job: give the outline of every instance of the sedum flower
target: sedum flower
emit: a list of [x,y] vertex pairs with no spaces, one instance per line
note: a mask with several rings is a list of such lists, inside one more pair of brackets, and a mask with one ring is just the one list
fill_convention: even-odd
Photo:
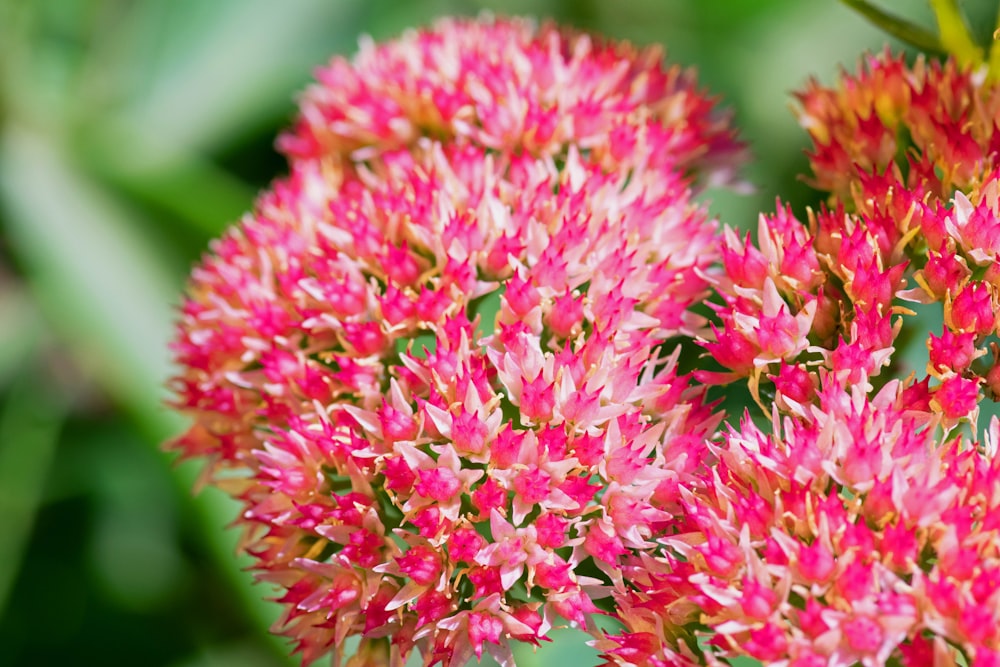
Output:
[[[943,65],[919,60],[909,68],[902,59],[886,55],[869,58],[858,76],[844,75],[836,88],[824,88],[813,82],[800,95],[800,120],[815,142],[811,158],[815,186],[830,192],[829,203],[800,222],[786,206],[760,218],[756,245],[727,229],[722,253],[724,273],[712,278],[723,301],[704,347],[724,370],[702,369],[696,373],[703,381],[719,384],[746,377],[753,396],[761,403],[761,392],[774,393],[782,411],[812,400],[802,391],[818,385],[820,368],[874,390],[898,356],[897,337],[917,335],[931,352],[927,371],[930,409],[953,423],[975,421],[981,396],[994,396],[988,353],[990,339],[998,333],[997,306],[1000,301],[1000,273],[997,269],[1000,172],[994,162],[997,140],[995,118],[1000,92],[977,72],[960,70],[951,60]],[[911,303],[940,303],[943,331],[920,331]],[[786,368],[802,368],[813,374],[812,382],[791,384],[779,374]],[[966,146],[961,157],[949,151],[957,145]]]
[[956,665],[993,656],[1000,645],[996,630],[1000,606],[1000,523],[989,520],[998,505],[996,444],[1000,423],[995,418],[982,444],[937,436],[937,422],[928,422],[910,408],[905,385],[894,380],[872,397],[861,387],[846,388],[829,374],[814,405],[800,415],[782,418],[776,411],[773,423],[760,426],[748,417],[726,431],[714,451],[719,460],[703,485],[684,493],[688,521],[663,540],[668,550],[654,558],[635,559],[624,573],[631,586],[615,595],[626,630],[599,643],[612,665],[714,664],[744,656],[766,663],[849,665],[922,664],[914,655],[923,650],[939,655],[935,664]]
[[[992,664],[1000,645],[998,579],[996,504],[997,419],[979,442],[974,441],[981,401],[998,396],[997,247],[1000,177],[996,164],[997,85],[985,83],[980,73],[919,61],[912,67],[886,54],[830,90],[813,83],[800,96],[802,122],[813,138],[813,184],[831,194],[825,206],[799,219],[779,202],[776,213],[761,215],[755,240],[724,228],[721,273],[706,274],[716,291],[715,318],[699,340],[706,354],[694,377],[733,393],[744,384],[756,406],[712,440],[707,464],[677,486],[683,512],[655,538],[665,548],[627,556],[622,586],[614,592],[623,629],[597,642],[609,665],[723,664],[737,657],[787,665]],[[910,339],[928,347],[927,368],[907,368],[901,354]],[[911,304],[938,304],[942,330],[929,330]]]
[[[354,61],[332,60],[302,99],[299,120],[278,142],[290,161],[290,174],[261,195],[254,210],[216,242],[193,274],[173,347],[180,372],[173,382],[176,406],[194,421],[171,448],[207,462],[205,477],[240,501],[244,546],[260,579],[276,586],[285,612],[277,627],[309,663],[330,652],[338,659],[348,636],[362,637],[358,660],[401,666],[415,649],[427,664],[459,665],[486,652],[509,666],[512,640],[537,645],[555,625],[570,623],[599,634],[593,620],[623,585],[623,563],[646,551],[684,501],[674,489],[702,465],[704,440],[720,419],[677,366],[674,338],[701,332],[705,321],[690,309],[705,297],[719,247],[713,224],[692,197],[691,179],[726,180],[739,150],[726,124],[686,72],[661,65],[661,54],[522,20],[447,20],[384,45],[365,43]],[[786,336],[777,304],[775,337]],[[808,318],[800,317],[792,334],[808,329]]]
[[866,175],[888,173],[912,190],[931,194],[933,199],[948,200],[954,190],[967,191],[983,183],[984,177],[997,167],[996,156],[1000,138],[995,120],[1000,110],[1000,88],[987,79],[985,68],[961,68],[952,57],[943,63],[920,58],[910,67],[903,57],[886,53],[866,56],[856,75],[844,73],[836,87],[825,87],[812,80],[797,96],[799,121],[815,144],[809,155],[813,174],[810,181],[820,190],[827,191],[846,203],[856,193],[852,190]]

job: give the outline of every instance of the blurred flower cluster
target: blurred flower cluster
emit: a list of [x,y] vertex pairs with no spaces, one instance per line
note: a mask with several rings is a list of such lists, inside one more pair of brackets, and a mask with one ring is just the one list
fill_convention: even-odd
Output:
[[[426,664],[461,665],[485,653],[511,666],[513,643],[539,644],[560,624],[585,629],[609,666],[717,664],[741,656],[788,665],[1000,665],[1000,425],[995,419],[980,439],[979,404],[1000,394],[996,313],[1000,299],[1000,86],[977,64],[875,55],[831,89],[812,82],[797,96],[800,122],[813,139],[811,184],[830,194],[826,206],[799,216],[783,204],[761,217],[755,238],[712,220],[695,195],[706,184],[731,184],[745,155],[727,120],[688,72],[662,64],[662,54],[526,20],[447,20],[326,65],[301,99],[299,120],[279,141],[291,168],[195,268],[175,339],[175,406],[194,420],[171,448],[208,461],[204,477],[242,502],[243,546],[286,610],[278,625],[307,663],[331,653],[339,663],[348,637],[361,637],[352,665],[402,665],[416,652]],[[896,349],[913,338],[927,341],[927,371],[903,374]],[[941,305],[941,331],[915,329],[912,309]],[[726,414],[716,396],[746,394],[746,411]]]

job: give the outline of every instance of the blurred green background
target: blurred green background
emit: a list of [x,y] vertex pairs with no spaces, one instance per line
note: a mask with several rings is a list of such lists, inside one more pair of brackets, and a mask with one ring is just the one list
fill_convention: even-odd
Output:
[[[192,496],[196,466],[174,466],[159,445],[184,427],[163,405],[172,317],[188,270],[211,238],[251,206],[253,196],[285,167],[272,141],[294,112],[294,95],[308,82],[312,68],[334,53],[350,53],[362,33],[383,39],[444,14],[491,11],[547,17],[639,43],[663,42],[674,61],[699,67],[702,82],[732,109],[756,160],[744,173],[757,189],[753,195],[707,192],[715,213],[730,224],[748,226],[781,194],[799,209],[815,198],[794,176],[805,169],[805,138],[788,111],[789,93],[812,74],[831,82],[840,63],[852,68],[864,49],[880,49],[886,38],[835,0],[524,0],[504,3],[462,0],[0,0],[0,665],[114,665],[250,667],[290,664],[283,643],[265,632],[278,613],[233,554],[232,505],[214,489]],[[525,665],[594,663],[575,636],[522,659]],[[901,0],[882,4],[929,24],[925,3]]]

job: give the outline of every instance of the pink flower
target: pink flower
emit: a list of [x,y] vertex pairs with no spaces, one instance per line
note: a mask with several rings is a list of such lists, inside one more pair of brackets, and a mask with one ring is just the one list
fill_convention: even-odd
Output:
[[[363,636],[364,654],[400,665],[415,648],[427,663],[461,664],[486,652],[511,665],[511,641],[540,642],[559,619],[594,631],[595,602],[619,584],[624,558],[657,546],[648,539],[674,516],[652,506],[657,489],[697,470],[706,454],[702,443],[718,422],[701,389],[678,375],[671,339],[701,332],[705,320],[690,309],[706,296],[719,248],[712,221],[692,197],[691,182],[727,181],[740,151],[725,120],[697,90],[692,75],[660,64],[660,54],[520,20],[447,20],[384,45],[365,42],[353,62],[334,58],[303,97],[297,124],[278,141],[291,163],[291,174],[261,196],[254,211],[223,237],[195,271],[178,328],[176,402],[196,423],[172,445],[184,455],[207,458],[209,476],[243,503],[244,546],[261,578],[285,590],[279,630],[294,640],[306,663],[338,649],[348,636]],[[771,299],[760,331],[767,354],[781,357],[806,325]],[[387,659],[368,639],[391,637]]]
[[975,334],[971,332],[956,333],[947,328],[939,338],[931,333],[928,339],[929,355],[929,372],[937,374],[949,371],[961,373],[968,369],[977,356],[981,354],[975,347]]
[[828,546],[824,545],[822,540],[817,539],[810,545],[802,545],[799,549],[797,563],[798,571],[805,581],[821,584],[827,583],[834,572],[835,562],[833,554]]
[[[993,121],[1000,101],[992,85],[987,85],[971,68],[961,69],[953,58],[942,64],[920,58],[911,68],[902,58],[885,54],[865,57],[863,68],[855,75],[844,74],[836,88],[825,88],[814,82],[798,95],[800,123],[809,133],[815,145],[810,157],[816,185],[846,201],[851,199],[850,184],[859,182],[863,174],[910,171],[907,186],[947,199],[953,189],[966,189],[995,167],[996,126]],[[905,128],[917,152],[912,168],[899,158],[905,154],[898,142],[900,128]]]
[[956,375],[951,375],[942,381],[941,385],[934,391],[931,397],[931,405],[937,409],[946,419],[953,420],[968,416],[976,412],[979,404],[979,397],[978,382]]
[[[426,664],[460,665],[485,654],[512,666],[514,641],[537,645],[560,623],[587,629],[608,666],[717,665],[743,658],[788,665],[878,665],[1000,661],[1000,419],[977,441],[981,400],[1000,396],[997,304],[1000,300],[999,86],[989,77],[957,65],[875,55],[831,89],[813,82],[798,96],[800,121],[813,139],[811,183],[830,195],[824,205],[799,218],[783,203],[759,218],[756,236],[714,225],[691,186],[730,180],[740,151],[727,124],[686,74],[659,64],[659,53],[518,20],[449,20],[384,44],[365,42],[354,60],[333,59],[303,97],[296,125],[278,141],[292,168],[195,268],[177,329],[175,404],[195,421],[171,446],[208,462],[206,476],[240,501],[244,543],[260,579],[274,584],[285,613],[277,626],[309,663],[360,637],[355,663],[404,664],[415,650]],[[926,309],[940,308],[941,334],[926,331]],[[929,351],[927,368],[912,368],[911,346]],[[743,406],[727,423],[718,408],[723,400]],[[593,618],[612,616],[619,630],[603,631]]]
[[[769,427],[745,420],[738,429],[732,428],[717,447],[719,461],[698,484],[687,483],[689,527],[666,541],[669,550],[634,563],[650,574],[632,582],[648,581],[638,593],[616,596],[626,633],[639,632],[653,616],[668,629],[653,654],[661,657],[681,648],[686,625],[707,626],[716,638],[704,645],[712,660],[744,655],[771,661],[822,655],[829,664],[883,665],[892,656],[912,656],[927,629],[972,653],[981,645],[990,650],[1000,641],[995,622],[986,622],[980,599],[999,600],[988,573],[1000,572],[999,521],[989,525],[960,518],[982,502],[971,470],[996,470],[997,462],[964,443],[944,440],[901,400],[906,388],[894,380],[871,398],[862,386],[846,387],[828,373],[809,408],[783,418],[776,409]],[[699,606],[682,613],[678,598],[663,596],[652,582],[671,581],[670,588]],[[995,421],[983,449],[991,452],[1000,432],[1000,421]],[[804,471],[800,462],[810,449],[821,464]],[[989,502],[1000,501],[995,488],[988,491]],[[614,663],[631,665],[618,653]],[[977,550],[976,544],[991,545],[986,551]]]
[[996,329],[996,319],[995,312],[997,308],[991,287],[987,284],[982,282],[969,282],[956,293],[950,302],[950,310],[946,305],[946,323],[953,329],[959,331],[970,331],[981,337],[988,335]]
[[778,661],[787,654],[788,646],[787,636],[780,628],[769,623],[758,629],[750,631],[748,640],[743,646],[748,655],[761,661],[767,663]]

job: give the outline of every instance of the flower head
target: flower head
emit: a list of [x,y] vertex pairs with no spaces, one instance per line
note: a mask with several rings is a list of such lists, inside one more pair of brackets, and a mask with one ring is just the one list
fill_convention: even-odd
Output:
[[[829,88],[812,81],[798,96],[800,122],[815,142],[810,157],[815,185],[845,201],[852,200],[852,185],[859,183],[864,174],[888,174],[903,180],[909,188],[946,201],[954,190],[969,190],[983,181],[983,177],[995,169],[999,136],[995,119],[1000,108],[1000,89],[975,69],[961,68],[953,58],[942,63],[921,58],[912,66],[888,52],[866,56],[857,74],[844,74],[836,87]],[[915,154],[907,155],[907,140],[912,141]]]
[[[666,629],[642,645],[642,657],[651,664],[687,649],[698,639],[691,628],[709,628],[711,640],[701,644],[708,661],[746,656],[767,662],[812,655],[834,665],[882,665],[918,651],[928,631],[970,654],[991,655],[1000,642],[996,629],[999,523],[973,520],[996,501],[998,487],[983,488],[985,479],[996,480],[997,459],[958,439],[945,442],[908,407],[903,386],[895,380],[871,398],[859,387],[845,388],[829,375],[818,391],[818,403],[800,416],[780,418],[764,429],[748,419],[726,433],[717,450],[719,461],[703,486],[691,488],[689,526],[666,538],[667,552],[635,561],[628,570],[629,591],[615,596],[626,629],[612,640],[628,647],[634,634],[650,626]],[[620,665],[647,665],[623,650],[607,642],[609,662]],[[1000,425],[995,419],[982,447],[991,451]]]
[[[253,213],[218,241],[193,275],[174,347],[181,372],[174,382],[177,405],[196,421],[172,447],[210,461],[208,476],[243,503],[244,544],[261,578],[285,589],[282,628],[309,662],[341,645],[345,636],[390,637],[392,665],[417,648],[426,661],[457,665],[486,651],[510,665],[510,641],[538,642],[559,621],[592,628],[590,618],[620,581],[622,559],[645,548],[670,514],[656,506],[659,491],[696,470],[706,452],[700,444],[719,421],[677,369],[668,341],[701,330],[704,322],[689,309],[707,293],[706,275],[719,253],[714,228],[690,191],[691,176],[726,177],[738,147],[710,102],[695,89],[691,75],[661,66],[659,53],[515,20],[447,21],[383,45],[365,43],[355,61],[331,61],[304,96],[299,121],[280,141],[292,172],[261,197]],[[775,305],[775,337],[785,336],[787,314]]]
[[[803,121],[815,141],[813,184],[831,193],[828,204],[799,221],[784,207],[761,217],[756,240],[725,230],[721,273],[709,275],[717,294],[716,319],[701,340],[708,361],[724,370],[697,369],[696,378],[732,390],[745,381],[755,404],[739,424],[730,422],[711,446],[716,461],[677,487],[684,511],[658,538],[664,549],[626,557],[625,588],[614,592],[624,630],[600,645],[609,663],[626,666],[667,663],[692,651],[703,665],[749,657],[768,663],[865,665],[942,663],[973,657],[992,660],[1000,640],[995,619],[997,521],[983,521],[997,489],[983,490],[981,479],[995,480],[997,420],[979,443],[973,441],[982,398],[997,396],[996,307],[998,291],[995,226],[998,215],[995,122],[999,87],[949,64],[907,64],[885,55],[832,91],[813,84],[801,96]],[[908,304],[938,304],[943,331],[937,336]],[[927,368],[906,367],[905,349],[914,339],[930,351]],[[908,163],[899,162],[901,137],[912,137]]]

